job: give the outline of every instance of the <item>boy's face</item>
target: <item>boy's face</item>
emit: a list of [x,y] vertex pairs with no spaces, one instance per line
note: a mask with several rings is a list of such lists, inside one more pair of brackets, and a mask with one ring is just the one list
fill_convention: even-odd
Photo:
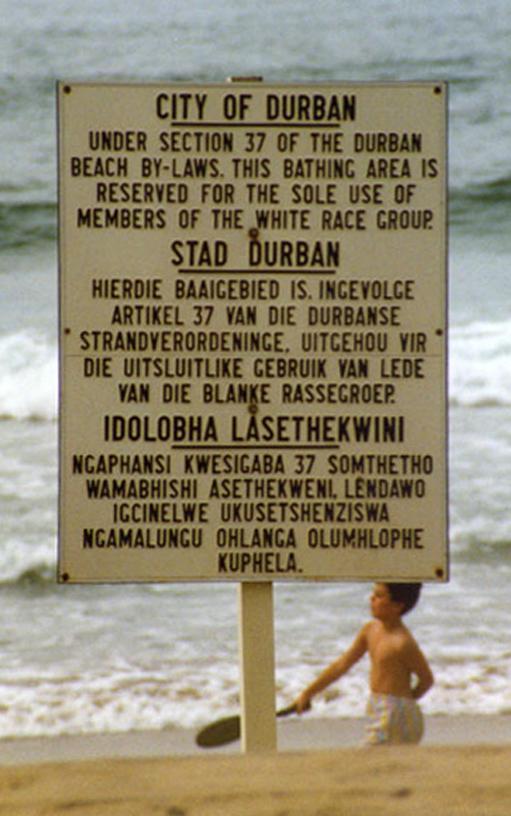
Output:
[[376,583],[373,587],[373,591],[370,598],[371,612],[376,619],[383,620],[393,619],[400,616],[402,609],[402,604],[392,600],[388,587],[382,583]]

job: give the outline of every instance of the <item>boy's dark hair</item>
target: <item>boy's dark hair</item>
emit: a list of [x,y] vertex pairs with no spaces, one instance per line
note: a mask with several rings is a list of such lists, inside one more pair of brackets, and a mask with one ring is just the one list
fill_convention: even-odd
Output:
[[403,604],[403,610],[401,614],[405,614],[414,608],[419,598],[422,585],[421,583],[387,583],[386,585],[388,588],[391,599],[396,602]]

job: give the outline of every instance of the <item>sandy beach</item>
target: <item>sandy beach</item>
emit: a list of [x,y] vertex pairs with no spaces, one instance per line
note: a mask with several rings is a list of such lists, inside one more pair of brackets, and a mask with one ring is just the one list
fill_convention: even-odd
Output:
[[360,749],[361,720],[301,720],[279,724],[279,753],[242,756],[238,743],[220,750],[201,751],[195,747],[193,731],[134,732],[127,734],[92,735],[0,741],[0,813],[9,816],[50,816],[68,812],[82,816],[143,816],[150,813],[165,816],[309,816],[363,816],[401,814],[420,816],[433,813],[466,816],[509,816],[511,804],[511,717],[499,716],[430,718],[424,745],[414,748]]

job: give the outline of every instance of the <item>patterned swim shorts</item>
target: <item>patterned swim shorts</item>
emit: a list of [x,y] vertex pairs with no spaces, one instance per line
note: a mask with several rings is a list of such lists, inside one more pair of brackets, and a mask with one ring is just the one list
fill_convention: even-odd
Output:
[[370,718],[370,722],[367,729],[366,745],[417,744],[421,740],[424,730],[423,716],[420,708],[416,701],[412,699],[383,694],[371,693],[367,707],[367,713]]

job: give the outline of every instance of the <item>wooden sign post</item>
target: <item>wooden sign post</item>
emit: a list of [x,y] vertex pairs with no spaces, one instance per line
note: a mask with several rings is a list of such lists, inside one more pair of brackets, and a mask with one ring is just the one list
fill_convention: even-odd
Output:
[[[243,751],[247,753],[273,750],[277,749],[275,674],[274,619],[273,606],[273,584],[269,582],[259,583],[240,583],[238,590],[239,618],[240,696],[242,716],[241,738]],[[261,82],[263,78],[255,77],[244,81]],[[230,82],[244,82],[243,78],[231,78]]]
[[239,641],[241,681],[242,731],[242,747],[245,752],[256,752],[273,750],[277,747],[276,728],[276,714],[274,639],[273,591],[272,582],[240,583],[239,588]]

